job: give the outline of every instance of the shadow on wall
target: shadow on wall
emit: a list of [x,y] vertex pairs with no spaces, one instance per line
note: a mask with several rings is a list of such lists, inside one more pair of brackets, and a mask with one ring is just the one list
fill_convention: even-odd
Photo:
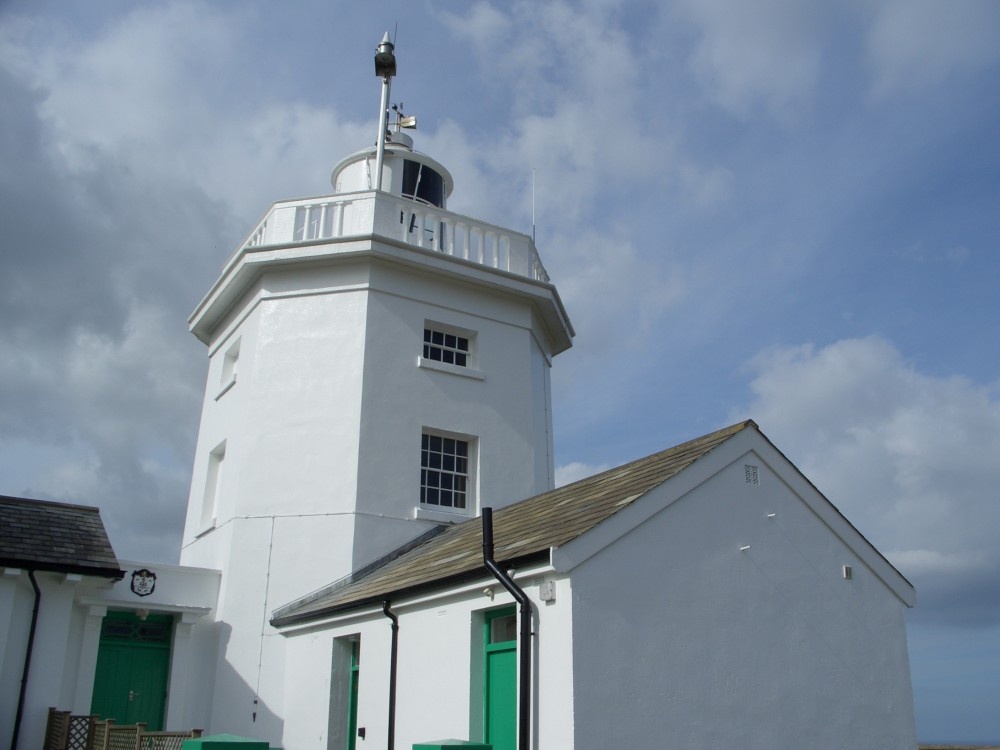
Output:
[[[284,647],[283,639],[278,635],[265,635],[263,645],[260,640],[260,633],[237,633],[227,623],[218,623],[218,655],[215,671],[216,675],[209,698],[212,708],[207,734],[226,733],[266,741],[273,747],[281,747],[284,721],[268,705],[263,696],[278,696],[284,691],[284,674],[281,666]],[[260,656],[259,685],[250,685],[233,667],[227,659],[227,654],[249,651]]]

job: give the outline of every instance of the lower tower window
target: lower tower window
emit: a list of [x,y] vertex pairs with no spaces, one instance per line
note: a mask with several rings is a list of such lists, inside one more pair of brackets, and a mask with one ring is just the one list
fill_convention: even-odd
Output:
[[468,440],[425,432],[422,436],[420,500],[421,505],[462,510],[467,509],[470,444]]

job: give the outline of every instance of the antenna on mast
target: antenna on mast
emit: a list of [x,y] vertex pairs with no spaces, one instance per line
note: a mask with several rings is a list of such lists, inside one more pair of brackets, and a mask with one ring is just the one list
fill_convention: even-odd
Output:
[[535,216],[535,167],[532,168],[531,193],[532,221],[532,240],[534,244],[536,239],[535,235],[536,231]]
[[382,190],[383,172],[383,167],[387,129],[389,99],[391,80],[396,74],[396,60],[394,54],[394,46],[387,31],[378,47],[374,58],[376,75],[383,79],[378,135],[376,145],[376,183],[373,187],[377,190]]

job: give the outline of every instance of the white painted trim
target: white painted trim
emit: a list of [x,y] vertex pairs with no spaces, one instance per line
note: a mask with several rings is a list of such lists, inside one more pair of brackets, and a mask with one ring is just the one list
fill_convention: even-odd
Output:
[[443,511],[424,506],[418,506],[413,508],[413,520],[423,520],[438,523],[454,524],[469,520],[470,514],[466,512],[460,513]]
[[212,612],[213,608],[209,607],[182,605],[163,603],[148,603],[140,600],[133,603],[119,600],[108,600],[89,597],[82,597],[78,600],[81,605],[91,607],[91,613],[101,607],[106,611],[109,606],[119,610],[130,611],[134,612],[143,609],[154,613],[167,614],[182,614],[182,622],[191,622],[190,617],[200,618]]
[[[459,585],[445,586],[417,595],[413,595],[392,601],[392,610],[398,614],[405,614],[409,611],[418,610],[450,598],[482,593],[486,587],[494,588],[495,596],[489,606],[493,607],[516,603],[512,597],[493,576],[484,576]],[[364,621],[376,617],[385,618],[380,605],[367,605],[356,609],[350,609],[307,622],[284,625],[277,629],[280,634],[287,637]],[[549,563],[513,571],[512,579],[521,582],[522,588],[530,588],[534,585],[531,579],[544,575],[557,572]]]
[[236,384],[237,378],[235,373],[230,380],[225,384],[221,388],[215,396],[214,395],[214,400],[218,401],[222,396],[226,393]]
[[480,370],[426,359],[418,354],[417,361],[418,367],[483,381],[486,379],[486,375]]

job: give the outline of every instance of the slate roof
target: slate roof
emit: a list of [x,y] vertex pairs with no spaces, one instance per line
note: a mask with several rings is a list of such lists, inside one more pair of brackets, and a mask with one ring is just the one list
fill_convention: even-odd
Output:
[[[742,430],[758,427],[751,419],[641,459],[494,511],[493,522],[496,560],[509,566],[547,557],[550,549],[567,543],[593,528],[684,469]],[[379,603],[385,599],[488,575],[482,559],[482,519],[477,517],[447,528],[415,548],[387,558],[385,562],[360,575],[355,575],[277,610],[271,622],[277,627],[311,620],[356,607]]]
[[97,508],[88,506],[4,496],[0,495],[0,566],[67,573],[77,573],[119,579],[125,575],[119,565]]

